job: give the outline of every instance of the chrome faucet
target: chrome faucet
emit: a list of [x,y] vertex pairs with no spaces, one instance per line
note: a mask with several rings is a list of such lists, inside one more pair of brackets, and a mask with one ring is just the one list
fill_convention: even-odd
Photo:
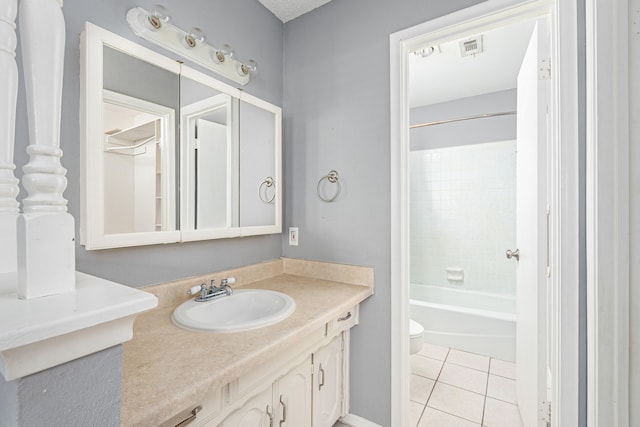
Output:
[[187,294],[192,295],[199,294],[195,299],[196,302],[201,302],[208,301],[217,297],[223,296],[227,296],[232,295],[233,289],[228,285],[235,283],[235,278],[231,277],[222,280],[220,286],[218,287],[215,286],[215,280],[211,280],[210,288],[207,290],[207,285],[203,283],[199,286],[195,286],[191,288],[187,291]]

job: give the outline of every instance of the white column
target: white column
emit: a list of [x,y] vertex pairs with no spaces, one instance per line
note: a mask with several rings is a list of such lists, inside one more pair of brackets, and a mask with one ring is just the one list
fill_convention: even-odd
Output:
[[13,162],[14,156],[15,118],[18,81],[18,73],[15,58],[16,39],[15,22],[17,11],[17,0],[0,0],[0,77],[0,131],[0,237],[0,273],[13,272],[17,271],[16,238],[16,222],[19,211],[19,205],[15,197],[19,194],[18,181],[15,177],[14,172],[15,166]]
[[51,0],[21,0],[19,23],[29,125],[29,145],[27,149],[30,159],[23,169],[23,185],[29,195],[23,201],[23,213],[18,220],[18,296],[24,299],[75,291],[75,234],[73,217],[68,213],[63,193],[67,185],[66,170],[61,166],[60,127],[65,38],[65,26],[61,8],[61,1]]

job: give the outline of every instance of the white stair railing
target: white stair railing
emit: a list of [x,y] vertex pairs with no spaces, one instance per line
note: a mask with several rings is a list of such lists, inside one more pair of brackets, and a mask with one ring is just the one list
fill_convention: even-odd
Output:
[[19,212],[19,204],[16,199],[19,192],[18,181],[15,177],[14,152],[16,105],[18,82],[18,72],[15,57],[15,51],[17,42],[15,24],[15,20],[17,13],[17,0],[0,0],[0,77],[0,131],[0,242],[0,273],[8,273],[17,271],[16,238],[16,223]]
[[24,299],[75,291],[75,238],[74,219],[67,211],[67,201],[62,197],[67,185],[66,170],[61,166],[60,132],[61,107],[65,41],[65,26],[61,0],[20,0],[19,28],[26,94],[29,135],[28,162],[23,168],[22,184],[29,195],[23,200],[23,212],[17,219],[18,297]]

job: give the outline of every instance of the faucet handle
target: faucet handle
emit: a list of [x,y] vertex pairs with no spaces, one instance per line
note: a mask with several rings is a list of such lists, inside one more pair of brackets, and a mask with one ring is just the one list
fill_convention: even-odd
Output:
[[191,287],[187,292],[187,294],[192,295],[194,295],[200,292],[201,292],[203,286],[204,286],[206,290],[206,285],[202,284],[203,285],[195,286]]
[[221,283],[221,287],[226,285],[230,285],[235,283],[236,281],[237,280],[233,277],[229,277],[229,278],[222,279]]

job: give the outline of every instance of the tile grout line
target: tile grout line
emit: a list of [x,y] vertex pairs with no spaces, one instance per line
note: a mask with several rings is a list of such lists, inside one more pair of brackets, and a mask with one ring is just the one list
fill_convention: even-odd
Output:
[[485,389],[484,401],[483,408],[482,416],[480,426],[481,424],[481,427],[485,425],[484,421],[486,413],[486,407],[488,392],[489,379],[490,377],[491,366],[493,358],[490,358],[489,363],[489,370],[487,373],[487,381]]
[[[425,403],[422,408],[422,410],[415,425],[411,427],[418,427],[426,409],[426,403]],[[427,400],[428,402],[428,399]]]
[[435,389],[435,387],[438,382],[438,378],[439,378],[447,358],[449,354],[450,348],[448,348],[440,369],[437,376],[436,380],[435,378],[433,386],[425,403],[420,417],[419,418],[416,427],[418,427],[422,418],[433,393]]
[[[434,386],[425,405],[425,409],[423,411],[423,415],[426,409],[430,399],[433,393],[438,382],[445,385],[461,390],[476,394],[482,396],[482,393],[477,393],[471,390],[438,381],[450,353],[451,348],[449,348],[446,355],[441,368],[438,374],[438,379],[435,380]],[[474,423],[474,421],[456,414],[450,413],[437,408],[430,408],[457,418]],[[480,427],[482,427],[482,423],[484,415],[484,404],[483,406],[483,415],[481,419]],[[452,362],[451,363],[457,366],[465,367],[466,366],[456,364]],[[480,371],[481,372],[488,374],[488,372]],[[486,393],[484,396],[486,402]],[[488,378],[487,381],[488,384]]]

